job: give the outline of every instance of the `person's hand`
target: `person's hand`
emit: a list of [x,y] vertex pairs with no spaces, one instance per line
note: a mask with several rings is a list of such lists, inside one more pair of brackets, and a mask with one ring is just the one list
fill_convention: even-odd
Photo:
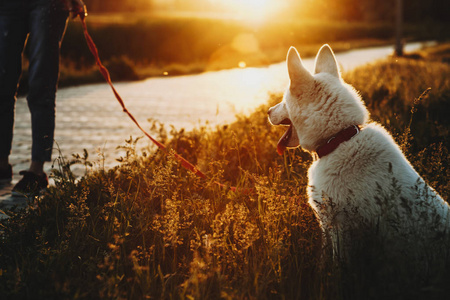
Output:
[[71,14],[72,18],[76,18],[79,15],[83,20],[87,15],[87,10],[85,5],[83,1],[81,0],[65,0],[66,7]]

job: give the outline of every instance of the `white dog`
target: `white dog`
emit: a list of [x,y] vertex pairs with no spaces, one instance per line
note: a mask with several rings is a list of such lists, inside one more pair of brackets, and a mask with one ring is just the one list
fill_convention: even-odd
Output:
[[[342,80],[334,54],[328,45],[324,45],[317,54],[314,75],[306,70],[296,49],[291,47],[287,56],[287,66],[290,79],[290,86],[286,91],[282,102],[271,108],[268,113],[270,122],[274,125],[288,125],[287,131],[280,140],[277,147],[278,153],[282,154],[286,148],[300,147],[314,154],[315,160],[308,172],[309,182],[308,193],[310,205],[315,212],[324,231],[331,240],[334,251],[340,250],[345,238],[345,233],[350,227],[365,224],[373,224],[396,239],[400,236],[407,238],[407,232],[416,234],[414,238],[428,236],[433,239],[437,237],[430,232],[447,232],[449,228],[449,206],[416,172],[407,160],[391,136],[381,125],[368,121],[369,114],[358,93]],[[419,244],[429,243],[427,239],[413,241]]]

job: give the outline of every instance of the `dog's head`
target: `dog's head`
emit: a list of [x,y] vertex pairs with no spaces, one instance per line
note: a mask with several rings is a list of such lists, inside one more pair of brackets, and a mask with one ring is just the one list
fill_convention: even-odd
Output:
[[334,54],[328,45],[323,45],[316,57],[314,74],[310,73],[303,65],[296,48],[290,47],[287,57],[287,66],[290,79],[290,84],[284,95],[282,102],[269,109],[268,113],[270,122],[274,125],[285,125],[289,126],[287,130],[278,143],[277,149],[279,154],[283,153],[286,148],[293,148],[301,145],[303,149],[313,152],[328,139],[350,125],[362,125],[367,121],[368,113],[360,97],[352,87],[343,82]]

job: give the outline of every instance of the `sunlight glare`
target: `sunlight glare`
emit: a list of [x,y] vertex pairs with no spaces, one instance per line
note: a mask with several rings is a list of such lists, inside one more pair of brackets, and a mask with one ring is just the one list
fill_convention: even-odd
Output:
[[265,21],[268,17],[274,10],[278,8],[279,1],[275,0],[208,0],[212,3],[218,5],[227,11],[237,14],[238,16],[251,22],[255,22],[259,23]]

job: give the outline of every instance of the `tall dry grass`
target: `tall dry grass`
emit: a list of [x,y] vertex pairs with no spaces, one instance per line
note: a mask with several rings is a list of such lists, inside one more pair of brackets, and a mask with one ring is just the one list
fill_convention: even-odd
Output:
[[[442,299],[448,296],[448,256],[439,266],[431,265],[427,272],[412,276],[417,261],[406,261],[400,256],[386,256],[376,247],[379,241],[375,231],[359,231],[353,264],[347,265],[332,260],[329,253],[321,251],[321,234],[315,216],[307,204],[305,192],[307,182],[306,171],[311,162],[310,155],[299,149],[288,151],[283,157],[276,154],[276,144],[282,130],[268,125],[266,113],[269,106],[281,100],[280,95],[273,95],[268,104],[260,107],[250,116],[239,116],[235,123],[214,128],[198,128],[190,132],[172,130],[168,132],[156,125],[154,131],[174,150],[199,166],[208,176],[207,180],[200,179],[183,169],[172,156],[153,150],[137,153],[132,138],[123,146],[126,152],[119,167],[107,170],[100,168],[77,180],[69,169],[72,164],[81,162],[89,171],[91,163],[87,153],[76,156],[70,161],[61,157],[55,165],[54,175],[55,185],[40,199],[30,199],[30,206],[25,210],[6,212],[11,218],[1,221],[2,235],[0,242],[0,294],[11,299],[82,298],[119,299],[168,298],[177,299]],[[374,118],[394,132],[416,168],[445,198],[449,200],[448,137],[441,132],[448,130],[448,119],[440,117],[450,99],[449,64],[407,59],[393,59],[357,69],[345,75],[345,79],[361,91]],[[412,119],[410,135],[406,140],[403,135],[409,123],[413,101],[428,87],[432,87],[427,97],[421,100]],[[216,185],[217,181],[240,187],[251,187],[256,191],[250,194],[236,193]],[[422,126],[427,130],[415,130]]]

